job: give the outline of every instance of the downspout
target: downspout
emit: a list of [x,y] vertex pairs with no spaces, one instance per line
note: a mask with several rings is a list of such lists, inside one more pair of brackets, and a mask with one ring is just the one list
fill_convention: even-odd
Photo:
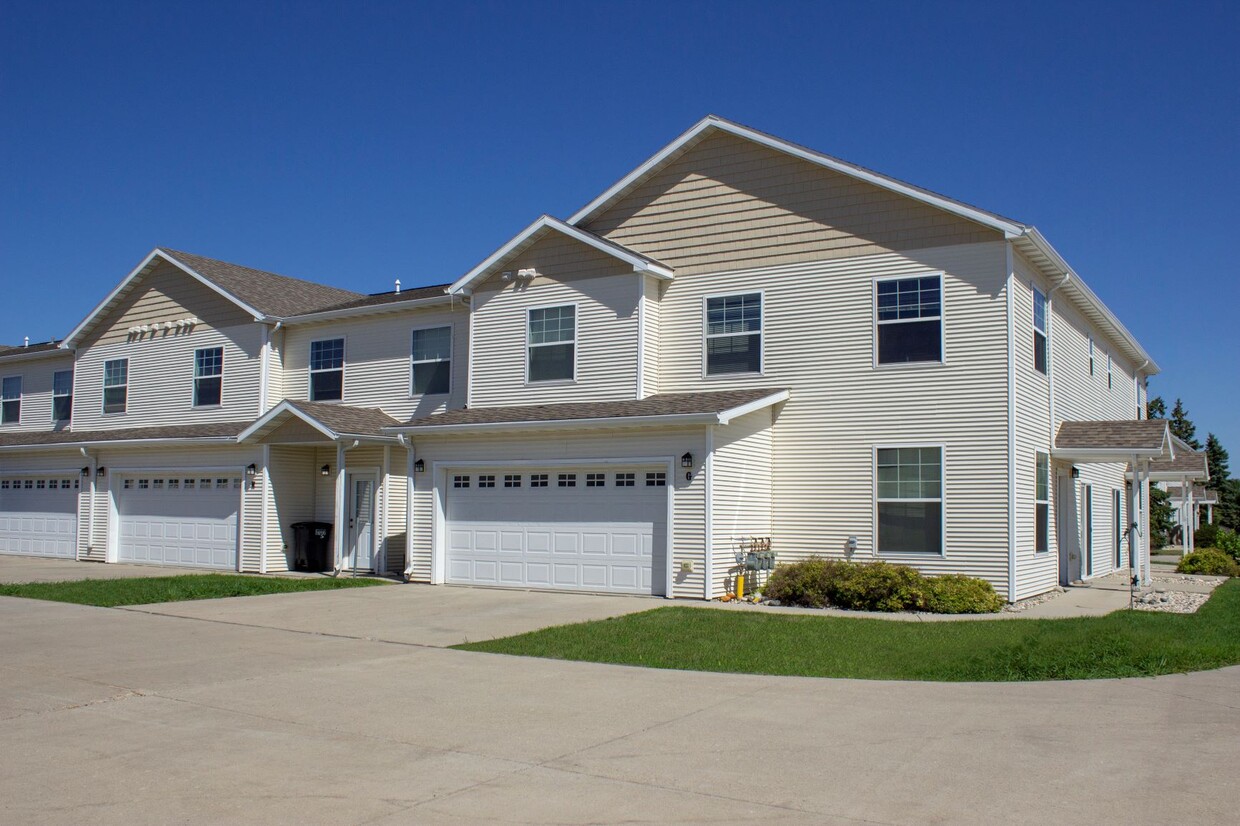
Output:
[[262,449],[261,498],[261,509],[259,574],[266,574],[268,570],[267,558],[269,537],[268,522],[269,518],[270,464],[270,453],[271,449],[269,444],[263,444]]
[[413,574],[413,503],[415,484],[415,473],[414,468],[415,456],[413,442],[406,433],[397,433],[398,443],[406,449],[406,474],[407,478],[406,493],[406,565],[403,572],[403,578],[405,582],[409,582]]
[[1141,365],[1134,370],[1134,392],[1135,408],[1138,420],[1147,418],[1141,398],[1141,392],[1142,382],[1141,378],[1142,372],[1149,363],[1149,359],[1145,359]]
[[469,309],[467,337],[467,345],[468,351],[466,355],[467,377],[465,407],[469,409],[472,405],[474,349],[474,302],[472,296],[462,296],[462,301],[466,303]]
[[1006,249],[1007,282],[1006,286],[1007,338],[1007,406],[1008,478],[1008,603],[1015,603],[1017,594],[1017,529],[1016,510],[1017,506],[1015,396],[1015,376],[1014,301],[1013,290],[1015,279],[1012,241],[1007,241]]
[[344,532],[340,529],[346,519],[345,462],[345,456],[347,452],[355,448],[360,444],[359,440],[353,440],[352,444],[346,446],[343,442],[337,440],[337,474],[335,482],[335,516],[338,524],[333,531],[334,539],[334,561],[333,576],[338,576],[343,568]]

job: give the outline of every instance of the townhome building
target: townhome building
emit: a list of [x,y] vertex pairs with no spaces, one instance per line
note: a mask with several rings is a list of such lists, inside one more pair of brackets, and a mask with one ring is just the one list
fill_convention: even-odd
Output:
[[713,116],[706,117],[566,220],[543,215],[451,283],[369,296],[162,248],[153,251],[62,341],[0,350],[0,552],[107,562],[144,562],[272,573],[294,566],[294,523],[332,522],[332,569],[390,573],[417,582],[715,598],[734,586],[738,553],[768,544],[782,562],[814,555],[907,563],[929,574],[959,573],[986,578],[1010,601],[1129,567],[1148,578],[1148,487],[1159,467],[1191,484],[1198,461],[1159,421],[1145,420],[1146,381],[1160,370],[1142,346],[1035,228]]

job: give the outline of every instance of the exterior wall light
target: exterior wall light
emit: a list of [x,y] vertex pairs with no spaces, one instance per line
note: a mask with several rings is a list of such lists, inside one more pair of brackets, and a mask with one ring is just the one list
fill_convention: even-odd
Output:
[[1070,471],[1070,475],[1072,479],[1078,479],[1080,476],[1080,471],[1079,467],[1073,466]]
[[257,473],[257,469],[256,464],[252,463],[246,467],[245,472],[247,477],[251,479],[255,477]]
[[330,476],[330,464],[324,464],[319,471],[321,476]]
[[96,469],[96,477],[105,477],[106,467],[101,466]]
[[681,456],[680,463],[682,468],[692,468],[694,463],[694,458],[692,452],[686,452]]
[[421,473],[425,471],[425,463],[423,459],[417,459],[414,463],[414,469],[415,473]]
[[89,466],[85,466],[80,470],[80,474],[83,478],[89,476],[90,470]]

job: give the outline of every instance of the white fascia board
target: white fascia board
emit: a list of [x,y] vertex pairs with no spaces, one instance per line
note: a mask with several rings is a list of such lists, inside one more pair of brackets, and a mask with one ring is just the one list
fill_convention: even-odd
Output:
[[445,289],[444,295],[404,302],[395,302],[371,305],[340,310],[331,310],[286,317],[267,317],[268,321],[281,323],[288,326],[367,315],[399,312],[408,309],[417,309],[451,302],[451,297]]
[[904,183],[714,116],[710,115],[704,118],[571,217],[568,222],[574,226],[593,217],[628,187],[640,180],[708,129],[717,129],[778,151],[906,196],[1004,233],[1005,237],[1014,237],[1024,232],[1024,226],[984,211],[940,197]]
[[8,364],[55,357],[65,357],[73,354],[74,350],[58,344],[55,349],[43,350],[33,353],[22,353],[18,351],[7,353],[0,357],[0,363]]
[[0,451],[51,450],[65,449],[72,450],[81,448],[134,447],[170,447],[232,444],[236,442],[236,437],[226,436],[220,437],[129,439],[82,441],[25,445],[8,445],[0,446]]
[[785,401],[790,397],[790,391],[782,390],[757,400],[722,412],[718,414],[718,424],[725,425],[729,424],[732,420]]
[[417,426],[397,425],[384,429],[423,437],[438,433],[452,433],[490,431],[506,431],[556,429],[643,427],[654,426],[688,426],[720,423],[720,413],[697,413],[693,414],[673,414],[649,416],[638,416],[515,422],[494,422],[447,425],[431,425]]
[[193,278],[220,295],[260,321],[266,318],[263,314],[239,299],[161,249],[156,248],[115,287],[102,302],[95,307],[65,338],[60,346],[68,348],[90,325],[129,285],[137,277],[158,257],[177,267]]
[[319,432],[323,434],[330,440],[335,441],[340,436],[322,423],[300,410],[286,399],[265,414],[244,430],[235,438],[238,443],[243,443],[284,415],[289,414],[301,420]]
[[1110,449],[1096,448],[1053,448],[1050,453],[1053,458],[1082,463],[1114,463],[1123,462],[1133,458],[1151,460],[1165,458],[1167,454],[1165,449],[1159,450]]
[[[1196,474],[1192,472],[1176,471],[1155,471],[1151,470],[1148,477],[1153,481],[1176,482],[1186,478],[1193,482],[1206,481],[1209,477],[1204,474]],[[1132,473],[1130,470],[1126,472],[1126,478],[1132,478]]]
[[470,293],[474,284],[487,275],[490,270],[533,236],[544,230],[554,230],[633,266],[635,272],[646,273],[662,279],[670,279],[674,276],[670,269],[644,257],[625,250],[613,244],[605,242],[595,236],[548,215],[543,215],[466,274],[449,286],[448,293]]

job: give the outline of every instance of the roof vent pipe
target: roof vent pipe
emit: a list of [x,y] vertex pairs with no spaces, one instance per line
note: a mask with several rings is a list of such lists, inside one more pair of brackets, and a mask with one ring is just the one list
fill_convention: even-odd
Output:
[[400,295],[401,289],[401,283],[400,279],[395,279],[395,293]]
[[29,336],[25,336],[24,338],[24,342],[23,347],[29,347]]

